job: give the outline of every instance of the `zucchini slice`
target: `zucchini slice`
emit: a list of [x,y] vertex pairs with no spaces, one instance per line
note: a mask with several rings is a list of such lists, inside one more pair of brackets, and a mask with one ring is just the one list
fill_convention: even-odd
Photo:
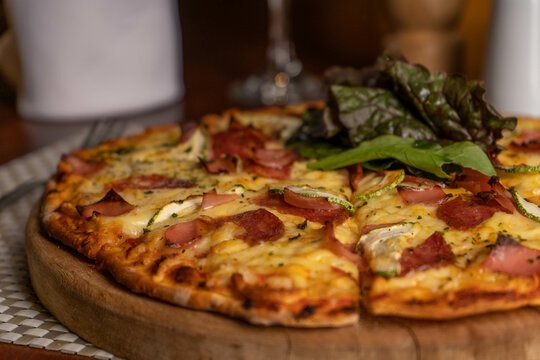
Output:
[[390,277],[398,275],[401,270],[401,266],[399,262],[403,249],[407,244],[407,240],[414,235],[415,231],[414,226],[415,222],[406,222],[402,223],[394,224],[374,229],[363,235],[359,239],[356,247],[356,251],[366,253],[370,259],[370,267],[377,275],[385,277]]
[[157,210],[152,217],[148,222],[146,228],[147,229],[154,224],[156,224],[166,220],[172,217],[178,217],[192,212],[196,209],[199,208],[202,202],[202,196],[197,196],[183,200],[174,201],[164,205]]
[[509,173],[523,173],[540,172],[540,165],[536,166],[531,166],[523,164],[519,165],[512,165],[508,166],[502,165],[495,165],[494,167],[498,170],[500,170]]
[[319,197],[326,198],[328,202],[333,203],[340,205],[352,213],[355,211],[354,206],[348,201],[346,199],[336,195],[308,187],[288,186],[284,188],[274,188],[267,190],[270,192],[279,194],[283,195],[285,188],[303,196],[310,197]]
[[177,145],[175,152],[180,153],[183,159],[196,161],[200,158],[206,160],[209,156],[209,142],[210,144],[209,136],[203,128],[199,126],[195,131],[191,137],[186,141]]
[[509,190],[513,197],[520,212],[525,216],[537,222],[540,222],[540,207],[533,203],[528,201],[522,197],[516,192],[514,188],[510,188]]
[[394,224],[374,229],[363,235],[359,239],[356,247],[356,251],[359,252],[362,248],[373,256],[377,256],[383,254],[392,250],[392,246],[388,246],[397,244],[389,244],[388,241],[402,236],[411,237],[414,233],[414,222],[404,222],[402,223]]
[[357,194],[354,200],[363,202],[375,197],[377,197],[385,193],[394,188],[404,180],[405,176],[405,171],[401,169],[400,170],[390,171],[385,171],[383,176],[379,175],[376,173],[370,173],[366,175],[359,181],[357,189]]

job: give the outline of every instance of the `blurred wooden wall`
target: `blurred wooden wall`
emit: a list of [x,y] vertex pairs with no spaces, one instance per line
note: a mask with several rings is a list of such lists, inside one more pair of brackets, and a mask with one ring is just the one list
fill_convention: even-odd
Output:
[[459,27],[459,33],[463,36],[465,43],[465,54],[464,63],[465,75],[470,78],[483,79],[483,69],[487,47],[491,13],[492,0],[468,0]]
[[[220,111],[230,105],[226,92],[228,86],[233,80],[242,78],[262,68],[265,59],[266,33],[267,19],[266,0],[178,0],[183,32],[184,67],[187,99],[198,108],[209,111]],[[330,65],[349,65],[359,67],[373,63],[382,49],[382,38],[391,31],[388,19],[384,15],[382,0],[292,0],[292,32],[296,45],[297,54],[309,72],[320,74]],[[470,78],[481,78],[491,9],[491,0],[467,0],[457,29],[464,39],[464,75]],[[196,82],[205,84],[220,96],[215,96],[209,102],[202,90],[198,90],[192,85]],[[188,109],[188,113],[197,114],[200,112]]]
[[[293,36],[296,43],[297,55],[305,62],[308,69],[317,72],[332,64],[360,66],[372,63],[381,50],[382,37],[390,31],[388,20],[383,17],[382,1],[364,0],[292,0],[292,12]],[[184,33],[184,48],[186,61],[209,63],[217,59],[236,77],[256,70],[256,64],[263,64],[266,39],[266,2],[262,0],[179,0]],[[464,72],[467,77],[478,78],[482,77],[482,69],[488,31],[492,0],[467,0],[458,29],[464,40],[465,47]],[[193,32],[202,33],[205,41],[194,43],[191,40]]]

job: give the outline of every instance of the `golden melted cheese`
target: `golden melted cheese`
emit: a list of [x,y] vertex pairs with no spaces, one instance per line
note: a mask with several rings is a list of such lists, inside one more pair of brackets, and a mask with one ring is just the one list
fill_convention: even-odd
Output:
[[[120,228],[125,238],[141,238],[144,242],[144,251],[157,251],[164,247],[163,233],[169,226],[201,217],[219,218],[258,209],[250,201],[253,197],[266,193],[268,189],[293,185],[320,189],[350,199],[351,192],[348,182],[348,173],[344,170],[328,172],[307,169],[306,162],[294,162],[290,180],[276,180],[245,172],[215,175],[209,174],[191,156],[170,145],[179,132],[173,132],[174,136],[169,133],[157,135],[137,145],[121,156],[114,156],[107,159],[107,167],[80,184],[79,191],[84,195],[80,200],[82,205],[90,204],[102,198],[108,189],[105,184],[121,179],[139,175],[158,174],[193,181],[196,186],[189,188],[144,190],[140,189],[124,189],[118,193],[129,203],[137,207],[130,212],[116,217],[100,217],[101,226],[115,226]],[[332,253],[323,244],[324,230],[322,224],[308,221],[304,228],[298,227],[306,220],[302,217],[284,214],[267,208],[284,223],[285,231],[279,239],[257,244],[250,244],[240,238],[244,230],[229,222],[211,231],[193,246],[172,258],[168,258],[163,264],[200,257],[197,261],[199,268],[207,274],[207,287],[218,287],[228,284],[232,275],[239,272],[247,282],[258,280],[260,275],[264,275],[266,286],[277,289],[304,289],[317,298],[335,295],[358,296],[358,270],[355,264]],[[239,193],[239,197],[231,202],[202,211],[199,206],[182,213],[149,225],[149,221],[167,204],[207,192],[213,189],[220,193]],[[355,222],[347,221],[336,228],[336,237],[345,244],[354,244],[357,240],[357,227]],[[153,277],[160,282],[164,275],[159,272]],[[287,132],[291,129],[283,125],[278,131]],[[251,117],[244,117],[241,122],[252,121]]]
[[[107,167],[79,185],[79,205],[89,204],[101,199],[107,190],[106,184],[119,179],[146,174],[157,174],[193,181],[196,185],[190,188],[145,190],[127,189],[120,192],[122,197],[131,204],[136,206],[135,210],[120,216],[100,219],[100,224],[118,226],[127,238],[142,238],[145,251],[160,251],[164,246],[163,232],[170,226],[202,217],[219,218],[257,209],[249,200],[271,189],[294,185],[320,189],[351,200],[352,194],[346,170],[320,171],[307,169],[306,162],[298,161],[294,163],[290,180],[275,180],[241,171],[235,174],[210,175],[201,167],[191,147],[174,145],[179,137],[179,130],[155,133],[125,150],[125,154],[115,153],[107,157]],[[355,264],[334,254],[325,247],[323,225],[308,221],[303,229],[300,225],[305,221],[302,217],[284,214],[268,209],[284,223],[285,231],[279,239],[255,244],[246,243],[241,236],[243,229],[229,222],[205,234],[203,239],[168,261],[182,261],[183,257],[196,260],[199,269],[207,274],[207,287],[217,287],[228,285],[233,274],[239,273],[247,283],[260,281],[261,275],[268,289],[303,289],[321,297],[339,294],[357,294],[359,273]],[[344,245],[354,247],[364,226],[404,222],[413,224],[410,233],[383,244],[387,249],[366,249],[372,269],[392,269],[399,273],[399,259],[405,249],[419,245],[435,232],[441,232],[456,256],[455,264],[422,271],[414,271],[402,277],[375,278],[372,288],[373,293],[382,293],[397,289],[426,289],[433,292],[453,290],[466,287],[471,276],[470,268],[481,263],[495,242],[499,232],[520,240],[523,245],[540,250],[540,226],[534,221],[517,214],[498,212],[475,228],[464,230],[452,229],[436,216],[437,206],[405,205],[395,188],[362,204],[356,204],[356,213],[335,229],[335,236]],[[203,194],[214,189],[219,193],[238,192],[240,196],[234,201],[205,210],[195,207],[184,213],[164,219],[149,227],[149,222],[164,204]],[[516,188],[524,197],[540,197],[540,174],[517,174],[499,173],[503,186]],[[261,127],[265,133],[293,131],[286,121],[278,121],[279,128],[272,128],[267,120],[276,117],[271,114],[261,119],[250,113],[237,115],[237,121]],[[502,158],[507,165],[526,163],[530,165],[540,164],[540,155],[502,153]],[[212,118],[214,130],[225,129],[228,118]],[[494,282],[504,275],[481,272],[485,280]],[[468,192],[463,189],[445,189],[454,196]],[[503,144],[511,142],[514,133],[503,140]],[[155,279],[160,279],[164,274],[158,273]],[[198,154],[203,150],[198,144]],[[240,184],[244,190],[237,192]],[[272,147],[281,147],[278,142]]]

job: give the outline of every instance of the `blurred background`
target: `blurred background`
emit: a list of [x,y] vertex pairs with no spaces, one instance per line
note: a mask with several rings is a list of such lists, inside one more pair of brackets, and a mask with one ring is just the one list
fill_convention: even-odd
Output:
[[[403,52],[410,62],[424,62],[433,72],[442,70],[461,73],[468,78],[482,79],[489,32],[492,0],[342,0],[338,1],[316,0],[292,0],[290,8],[290,34],[295,46],[296,57],[302,62],[304,73],[319,75],[329,66],[336,65],[359,67],[372,64],[388,42],[393,41],[403,46]],[[259,71],[264,67],[267,57],[268,31],[268,3],[262,0],[178,0],[181,28],[185,95],[181,104],[183,116],[190,119],[197,119],[206,113],[219,112],[231,106],[242,106],[231,98],[229,91],[231,84]],[[34,124],[17,114],[13,75],[9,67],[2,66],[6,53],[0,41],[0,163],[42,146],[70,132],[69,124],[54,128]],[[8,28],[4,0],[0,4],[0,33]]]
[[[328,67],[334,65],[345,65],[359,67],[372,64],[383,48],[383,44],[390,34],[403,33],[408,30],[404,24],[407,19],[423,26],[425,33],[445,32],[458,36],[462,42],[456,52],[450,55],[456,57],[457,65],[453,70],[462,73],[469,78],[481,79],[483,75],[484,56],[486,51],[492,0],[448,1],[425,1],[413,0],[408,2],[432,3],[442,11],[441,4],[453,2],[459,11],[451,21],[431,18],[420,24],[418,9],[411,9],[412,14],[399,8],[395,12],[403,11],[403,21],[392,19],[388,9],[400,1],[342,0],[338,1],[316,0],[292,0],[291,5],[291,36],[295,43],[296,53],[308,72],[319,75]],[[268,10],[266,1],[240,0],[229,1],[223,0],[179,0],[179,9],[182,29],[184,72],[188,115],[197,117],[207,112],[220,111],[231,103],[227,96],[227,89],[231,82],[260,70],[265,62],[267,42]],[[3,73],[0,89],[2,103],[14,107],[15,93]],[[0,32],[4,32],[7,27],[4,5],[0,13]],[[446,48],[454,44],[442,43]],[[210,100],[207,95],[210,90],[212,95]]]
[[[228,103],[226,90],[229,83],[259,70],[265,61],[265,47],[267,43],[267,10],[265,1],[241,0],[229,1],[217,0],[181,1],[180,8],[183,34],[184,64],[187,110],[187,114],[200,115],[206,112],[221,111]],[[382,50],[385,37],[400,30],[395,22],[390,20],[386,1],[354,0],[327,1],[322,0],[292,0],[291,5],[291,32],[295,43],[297,56],[304,65],[304,69],[311,73],[320,74],[328,67],[334,65],[345,65],[359,67],[372,64]],[[457,71],[469,78],[482,79],[484,59],[487,43],[492,2],[488,0],[457,1],[461,9],[455,23],[436,25],[426,32],[453,32],[462,39],[462,47],[455,55],[458,59]],[[209,89],[217,95],[208,102],[205,94]],[[435,6],[446,1],[434,1]],[[206,88],[197,85],[201,83],[206,84]]]

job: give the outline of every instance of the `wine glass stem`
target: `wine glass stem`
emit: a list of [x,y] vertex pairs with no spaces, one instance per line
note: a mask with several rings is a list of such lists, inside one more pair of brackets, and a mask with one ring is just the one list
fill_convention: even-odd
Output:
[[268,38],[269,42],[267,52],[268,70],[274,72],[280,72],[285,70],[286,65],[290,63],[294,57],[294,46],[292,41],[290,38],[290,31],[289,27],[290,21],[290,0],[267,0],[269,17],[268,34]]

